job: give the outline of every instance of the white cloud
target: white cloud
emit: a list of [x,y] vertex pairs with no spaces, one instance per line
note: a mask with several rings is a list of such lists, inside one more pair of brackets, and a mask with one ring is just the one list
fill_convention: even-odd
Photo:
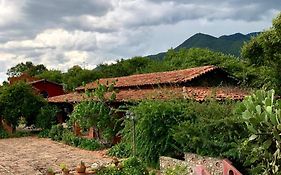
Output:
[[83,3],[76,0],[60,0],[56,1],[30,0],[0,0],[0,81],[7,77],[3,77],[4,73],[10,67],[24,61],[31,61],[36,64],[41,63],[50,68],[65,70],[76,64],[90,68],[94,68],[96,64],[111,62],[117,59],[152,54],[167,50],[168,48],[175,47],[192,35],[199,32],[210,34],[217,36],[225,34],[230,34],[238,32],[246,33],[256,31],[260,31],[270,26],[271,20],[281,9],[281,4],[276,2],[276,0],[226,0],[213,0],[211,1],[199,0],[90,0]]
[[12,24],[18,22],[18,21],[23,19],[24,15],[23,14],[22,9],[25,3],[25,0],[12,0],[14,1],[8,0],[0,0],[0,27],[3,26]]

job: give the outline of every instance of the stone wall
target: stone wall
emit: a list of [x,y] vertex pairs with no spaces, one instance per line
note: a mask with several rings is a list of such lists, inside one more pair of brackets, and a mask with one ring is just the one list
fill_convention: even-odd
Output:
[[210,174],[221,175],[223,174],[223,160],[218,158],[209,157],[201,156],[194,154],[186,153],[185,156],[185,160],[180,160],[167,157],[160,157],[160,168],[161,174],[165,174],[164,172],[170,169],[174,169],[177,167],[185,167],[187,171],[186,172],[187,175],[195,174],[194,173],[195,168],[201,165],[202,167],[206,167],[205,168]]
[[218,158],[204,156],[200,156],[196,154],[186,153],[185,154],[185,160],[191,167],[195,167],[197,165],[203,165],[207,170],[209,172],[212,174],[221,175],[223,174],[223,160]]
[[193,173],[193,171],[192,167],[189,166],[188,162],[186,162],[181,160],[175,159],[168,157],[161,156],[160,159],[160,168],[161,174],[166,174],[164,173],[170,169],[176,169],[177,167],[186,168],[186,174],[182,174],[184,175],[188,175]]

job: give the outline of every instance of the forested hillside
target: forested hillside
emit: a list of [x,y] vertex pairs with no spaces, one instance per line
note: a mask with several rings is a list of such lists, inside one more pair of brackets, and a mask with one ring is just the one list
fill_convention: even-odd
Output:
[[[186,49],[193,48],[205,48],[209,49],[213,51],[221,52],[225,54],[228,54],[233,55],[239,57],[241,54],[241,49],[244,43],[248,41],[253,37],[257,36],[260,32],[255,32],[244,35],[240,33],[236,33],[231,35],[225,35],[218,37],[216,37],[209,35],[201,33],[198,33],[192,36],[186,40],[181,44],[175,48],[176,52],[182,48],[188,48]],[[166,52],[162,52],[157,54],[148,56],[154,59],[163,59],[165,56]]]

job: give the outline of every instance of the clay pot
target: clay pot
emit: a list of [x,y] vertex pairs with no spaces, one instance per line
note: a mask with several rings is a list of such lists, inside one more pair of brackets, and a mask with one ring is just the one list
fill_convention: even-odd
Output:
[[83,164],[79,164],[76,168],[76,172],[79,173],[85,173],[86,169],[86,166]]

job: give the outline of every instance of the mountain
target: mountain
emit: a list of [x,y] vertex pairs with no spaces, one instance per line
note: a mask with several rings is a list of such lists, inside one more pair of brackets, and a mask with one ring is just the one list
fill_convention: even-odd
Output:
[[[181,44],[174,49],[178,50],[182,48],[207,48],[211,50],[221,52],[226,54],[230,54],[236,56],[240,56],[240,51],[244,43],[250,40],[250,38],[259,34],[259,32],[255,32],[244,35],[240,33],[236,33],[231,35],[225,35],[218,37],[216,37],[209,35],[201,33],[198,33],[192,36],[186,40]],[[147,57],[149,57],[157,59],[163,59],[165,55],[165,52],[162,52],[155,55],[151,55]]]

